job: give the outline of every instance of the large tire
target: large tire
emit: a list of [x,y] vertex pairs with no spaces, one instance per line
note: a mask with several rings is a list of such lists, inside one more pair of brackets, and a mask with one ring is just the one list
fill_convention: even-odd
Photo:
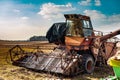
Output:
[[95,63],[94,59],[93,58],[90,54],[83,54],[82,57],[83,55],[82,60],[82,68],[84,71],[84,73],[89,73],[89,74],[93,72],[94,71]]

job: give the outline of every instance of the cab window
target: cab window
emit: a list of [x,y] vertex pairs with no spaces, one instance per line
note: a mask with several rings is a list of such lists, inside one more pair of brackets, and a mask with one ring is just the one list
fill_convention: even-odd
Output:
[[76,36],[83,37],[82,27],[82,23],[78,20],[73,20],[75,21],[69,20],[67,20],[67,25],[68,29],[67,34],[69,36]]
[[90,24],[90,21],[88,20],[82,20],[83,28],[92,28]]

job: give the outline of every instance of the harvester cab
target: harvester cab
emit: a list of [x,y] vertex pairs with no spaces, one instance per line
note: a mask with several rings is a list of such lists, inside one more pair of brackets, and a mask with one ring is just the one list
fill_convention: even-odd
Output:
[[66,46],[71,46],[72,47],[77,46],[75,47],[83,45],[84,42],[86,42],[85,39],[88,40],[87,43],[89,44],[88,36],[89,37],[94,36],[93,29],[91,22],[90,17],[78,14],[66,14],[64,15],[66,19],[66,24],[67,28],[66,32],[65,41]]
[[68,29],[66,33],[66,36],[70,36],[83,37],[87,37],[92,35],[93,30],[91,22],[89,17],[87,16],[80,15],[74,14],[65,14],[64,17],[65,15],[67,25],[65,25],[69,28]]
[[[57,44],[57,47],[54,48],[52,52],[48,54],[44,53],[41,51],[33,53],[30,53],[26,52],[19,46],[18,45],[14,47],[9,50],[11,58],[11,61],[13,61],[13,64],[16,65],[25,67],[31,69],[35,69],[35,70],[48,72],[55,73],[59,73],[65,75],[76,75],[80,73],[81,72],[92,73],[94,70],[94,68],[97,63],[100,64],[105,64],[109,57],[110,57],[116,54],[116,48],[115,43],[111,42],[107,42],[107,39],[109,39],[119,34],[120,34],[120,29],[111,33],[104,35],[100,36],[96,36],[91,23],[90,17],[78,14],[65,14],[66,22],[54,23],[52,26],[48,31],[46,35],[47,40],[48,38],[49,43],[53,43]],[[17,56],[21,56],[19,58],[15,59],[13,58]],[[19,51],[14,51],[16,50],[21,50]],[[16,56],[13,56],[14,55]]]
[[65,14],[64,16],[66,20],[66,22],[54,23],[50,29],[48,31],[46,35],[47,38],[50,43],[60,44],[64,44],[67,43],[67,38],[72,38],[70,39],[77,40],[79,38],[86,38],[92,36],[94,36],[93,29],[91,22],[90,17],[78,14]]

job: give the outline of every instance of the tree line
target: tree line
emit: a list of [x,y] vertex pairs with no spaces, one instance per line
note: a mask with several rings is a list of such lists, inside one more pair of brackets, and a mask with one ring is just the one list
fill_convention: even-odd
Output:
[[47,40],[46,36],[33,36],[29,38],[29,41],[47,41]]

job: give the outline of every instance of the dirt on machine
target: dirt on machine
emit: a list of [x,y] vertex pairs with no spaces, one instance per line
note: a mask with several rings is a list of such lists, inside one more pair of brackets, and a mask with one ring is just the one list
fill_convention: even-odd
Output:
[[[39,71],[43,71],[52,73],[56,73],[69,76],[72,75],[76,75],[82,72],[88,73],[92,73],[94,70],[95,66],[98,66],[105,65],[108,59],[112,56],[116,54],[116,44],[117,42],[114,37],[119,34],[120,34],[120,29],[110,33],[104,35],[103,32],[97,31],[93,29],[91,21],[89,16],[87,16],[79,14],[65,14],[64,16],[66,20],[65,22],[54,23],[47,32],[46,37],[48,39],[49,43],[53,43],[57,45],[58,46],[54,47],[53,51],[48,54],[44,53],[43,51],[31,52],[27,52],[18,45],[15,46],[9,50],[11,58],[13,65],[21,66],[27,68]],[[111,41],[110,39],[115,39]]]

